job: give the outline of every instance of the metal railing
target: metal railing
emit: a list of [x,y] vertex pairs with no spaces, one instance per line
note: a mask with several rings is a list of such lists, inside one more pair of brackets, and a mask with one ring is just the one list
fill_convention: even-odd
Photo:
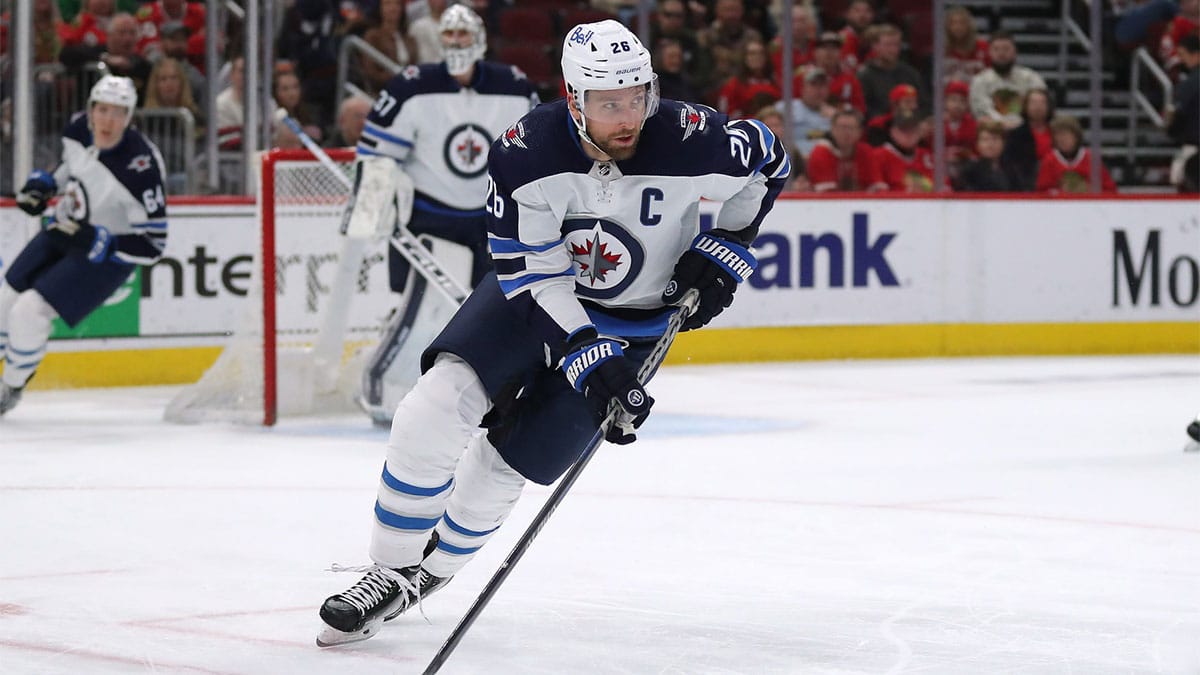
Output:
[[1129,123],[1126,152],[1130,166],[1136,161],[1136,132],[1139,119],[1139,108],[1147,115],[1155,126],[1165,129],[1166,121],[1154,104],[1141,89],[1141,79],[1143,70],[1162,86],[1162,101],[1164,106],[1174,101],[1174,85],[1170,78],[1145,47],[1139,47],[1134,53],[1130,70]]
[[134,122],[142,133],[159,148],[165,163],[166,185],[168,193],[173,195],[197,193],[199,184],[195,163],[196,147],[197,142],[195,118],[191,111],[186,108],[162,108],[158,109],[139,109],[135,111]]
[[402,66],[361,38],[357,36],[350,35],[343,38],[339,51],[337,69],[335,110],[339,109],[343,100],[349,95],[356,95],[371,99],[375,98],[348,80],[352,55],[361,58],[367,58],[386,68],[394,75],[402,70]]

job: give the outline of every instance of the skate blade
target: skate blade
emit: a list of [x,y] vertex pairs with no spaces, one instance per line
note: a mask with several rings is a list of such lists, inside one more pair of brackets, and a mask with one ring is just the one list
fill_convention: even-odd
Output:
[[326,648],[367,640],[375,635],[378,631],[383,621],[375,621],[367,624],[357,631],[349,632],[341,631],[326,625],[316,638],[317,647]]
[[1200,442],[1194,441],[1195,440],[1187,442],[1183,449],[1184,452],[1200,452]]

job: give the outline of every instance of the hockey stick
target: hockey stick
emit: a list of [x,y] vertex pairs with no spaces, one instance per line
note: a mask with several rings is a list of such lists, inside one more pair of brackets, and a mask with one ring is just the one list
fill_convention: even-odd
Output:
[[[578,459],[566,473],[514,547],[425,669],[422,675],[432,675],[439,671],[471,626],[522,557],[592,458],[616,419],[619,405],[615,400],[610,405],[608,413]],[[699,292],[691,288],[680,301],[680,308],[669,319],[666,329],[638,371],[638,381],[645,383],[661,364],[685,319],[694,312],[699,300]]]
[[[318,392],[329,392],[336,388],[338,370],[342,357],[342,337],[349,319],[350,299],[357,274],[357,268],[366,244],[366,240],[347,236],[342,238],[337,269],[330,292],[331,299],[323,316],[312,352],[315,369],[314,376]],[[393,234],[393,241],[401,255],[420,273],[457,305],[465,301],[468,293],[455,279],[447,274],[439,263],[405,227],[399,227]],[[317,145],[294,118],[285,115],[283,121],[309,151],[349,190],[354,190],[352,181],[321,147]]]

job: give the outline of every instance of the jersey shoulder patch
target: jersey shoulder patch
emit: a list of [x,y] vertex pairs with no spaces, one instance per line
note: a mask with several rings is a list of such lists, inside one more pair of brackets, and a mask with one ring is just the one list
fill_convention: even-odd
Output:
[[539,105],[499,135],[492,145],[489,156],[492,175],[510,191],[544,177],[566,172],[586,172],[592,164],[580,150],[572,122],[568,117],[565,98],[553,102]]

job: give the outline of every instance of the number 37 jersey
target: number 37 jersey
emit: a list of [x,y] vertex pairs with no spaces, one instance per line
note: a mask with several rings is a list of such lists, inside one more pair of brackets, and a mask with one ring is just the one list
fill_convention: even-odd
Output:
[[704,199],[723,202],[715,227],[748,246],[791,170],[787,154],[767,126],[755,120],[733,120],[706,106],[663,100],[657,113],[645,122],[634,157],[621,161],[594,161],[585,155],[565,100],[539,106],[511,127],[492,145],[487,209],[490,248],[501,288],[510,302],[515,302],[552,348],[581,327],[596,323],[605,315],[626,316],[663,308],[662,295],[677,262],[699,231],[699,202]]

